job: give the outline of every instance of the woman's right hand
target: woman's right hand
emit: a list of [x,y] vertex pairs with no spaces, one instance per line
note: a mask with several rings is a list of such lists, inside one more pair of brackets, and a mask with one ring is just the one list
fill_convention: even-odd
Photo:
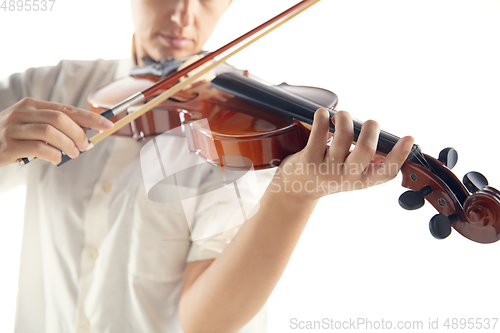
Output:
[[61,150],[71,158],[76,158],[81,151],[85,151],[88,146],[88,141],[83,128],[91,128],[97,130],[108,130],[113,127],[113,123],[107,119],[93,112],[71,106],[27,98],[20,101],[0,113],[0,167],[17,162],[18,159],[25,157],[35,157],[49,161],[58,166],[62,159]]

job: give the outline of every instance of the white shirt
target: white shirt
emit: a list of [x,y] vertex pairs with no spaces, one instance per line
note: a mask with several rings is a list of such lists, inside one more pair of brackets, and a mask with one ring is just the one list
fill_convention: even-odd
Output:
[[[177,180],[192,190],[215,186],[217,190],[199,195],[193,194],[176,201],[156,202],[149,199],[143,176],[148,172],[141,165],[140,154],[145,144],[129,138],[110,137],[76,159],[58,167],[41,160],[36,160],[24,167],[13,165],[0,169],[0,185],[5,185],[14,178],[26,177],[27,192],[16,319],[16,332],[56,333],[61,332],[182,332],[178,317],[178,303],[183,272],[187,262],[215,258],[224,248],[239,228],[244,210],[248,214],[248,205],[242,210],[233,186],[217,187],[217,175],[206,163],[198,168],[198,173]],[[28,96],[43,100],[72,105],[90,110],[86,101],[87,95],[98,87],[129,74],[132,64],[130,60],[99,60],[95,61],[62,61],[57,66],[31,69],[0,82],[0,111]],[[161,152],[170,158],[198,165],[198,157],[188,153],[186,144],[178,138],[165,141]],[[246,204],[256,203],[270,180],[271,172],[256,172],[258,190],[247,184],[238,184],[241,197]],[[266,332],[266,312],[264,308],[241,332]],[[173,186],[162,184],[166,193],[176,193]],[[226,230],[216,235],[214,230]]]

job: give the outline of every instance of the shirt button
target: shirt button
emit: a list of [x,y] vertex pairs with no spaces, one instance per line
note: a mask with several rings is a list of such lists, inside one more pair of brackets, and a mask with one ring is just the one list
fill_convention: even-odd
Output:
[[86,319],[84,320],[82,320],[80,324],[80,327],[83,329],[88,330],[90,328],[90,324],[88,320]]
[[104,183],[104,185],[103,183],[101,187],[103,191],[103,192],[107,193],[111,190],[112,186],[110,183]]
[[96,249],[92,249],[89,253],[90,258],[94,260],[96,259],[98,255],[98,251]]

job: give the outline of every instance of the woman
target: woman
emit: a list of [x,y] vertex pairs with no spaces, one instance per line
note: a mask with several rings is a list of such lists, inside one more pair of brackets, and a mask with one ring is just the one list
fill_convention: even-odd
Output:
[[[35,69],[11,77],[0,83],[0,163],[2,167],[26,156],[37,156],[39,160],[27,167],[28,189],[16,326],[18,331],[59,332],[93,330],[107,332],[235,332],[251,321],[244,329],[259,331],[263,321],[259,313],[278,281],[319,198],[327,194],[363,188],[394,178],[413,145],[413,138],[404,137],[382,163],[372,164],[380,126],[374,121],[365,122],[355,150],[349,152],[352,140],[352,120],[347,112],[338,112],[334,119],[337,134],[328,149],[328,113],[324,110],[317,111],[307,148],[284,161],[260,200],[258,211],[242,225],[200,242],[187,242],[191,223],[202,223],[207,220],[227,222],[235,214],[225,203],[225,197],[204,196],[193,204],[194,212],[188,212],[182,203],[165,205],[149,202],[141,182],[139,156],[142,144],[126,138],[110,138],[76,160],[56,168],[41,160],[59,164],[62,151],[75,159],[86,147],[86,137],[81,127],[103,130],[113,127],[103,118],[86,111],[86,96],[97,87],[128,74],[134,63],[142,66],[147,57],[157,60],[167,57],[183,58],[200,52],[221,16],[230,5],[231,0],[131,0],[135,30],[135,56],[129,61],[64,61],[55,67]],[[204,186],[212,182],[211,174],[208,170],[196,185]],[[182,149],[173,144],[167,149],[182,156]],[[317,173],[321,165],[332,166],[327,173]],[[299,192],[289,184],[301,184]],[[233,238],[229,245],[222,241]]]

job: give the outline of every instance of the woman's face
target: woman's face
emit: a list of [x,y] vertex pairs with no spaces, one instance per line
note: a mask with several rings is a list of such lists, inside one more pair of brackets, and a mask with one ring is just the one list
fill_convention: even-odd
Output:
[[156,60],[169,56],[177,58],[183,58],[200,52],[213,31],[220,18],[233,0],[132,0],[132,14],[135,27],[135,46],[139,65],[142,65],[141,58],[147,55]]

